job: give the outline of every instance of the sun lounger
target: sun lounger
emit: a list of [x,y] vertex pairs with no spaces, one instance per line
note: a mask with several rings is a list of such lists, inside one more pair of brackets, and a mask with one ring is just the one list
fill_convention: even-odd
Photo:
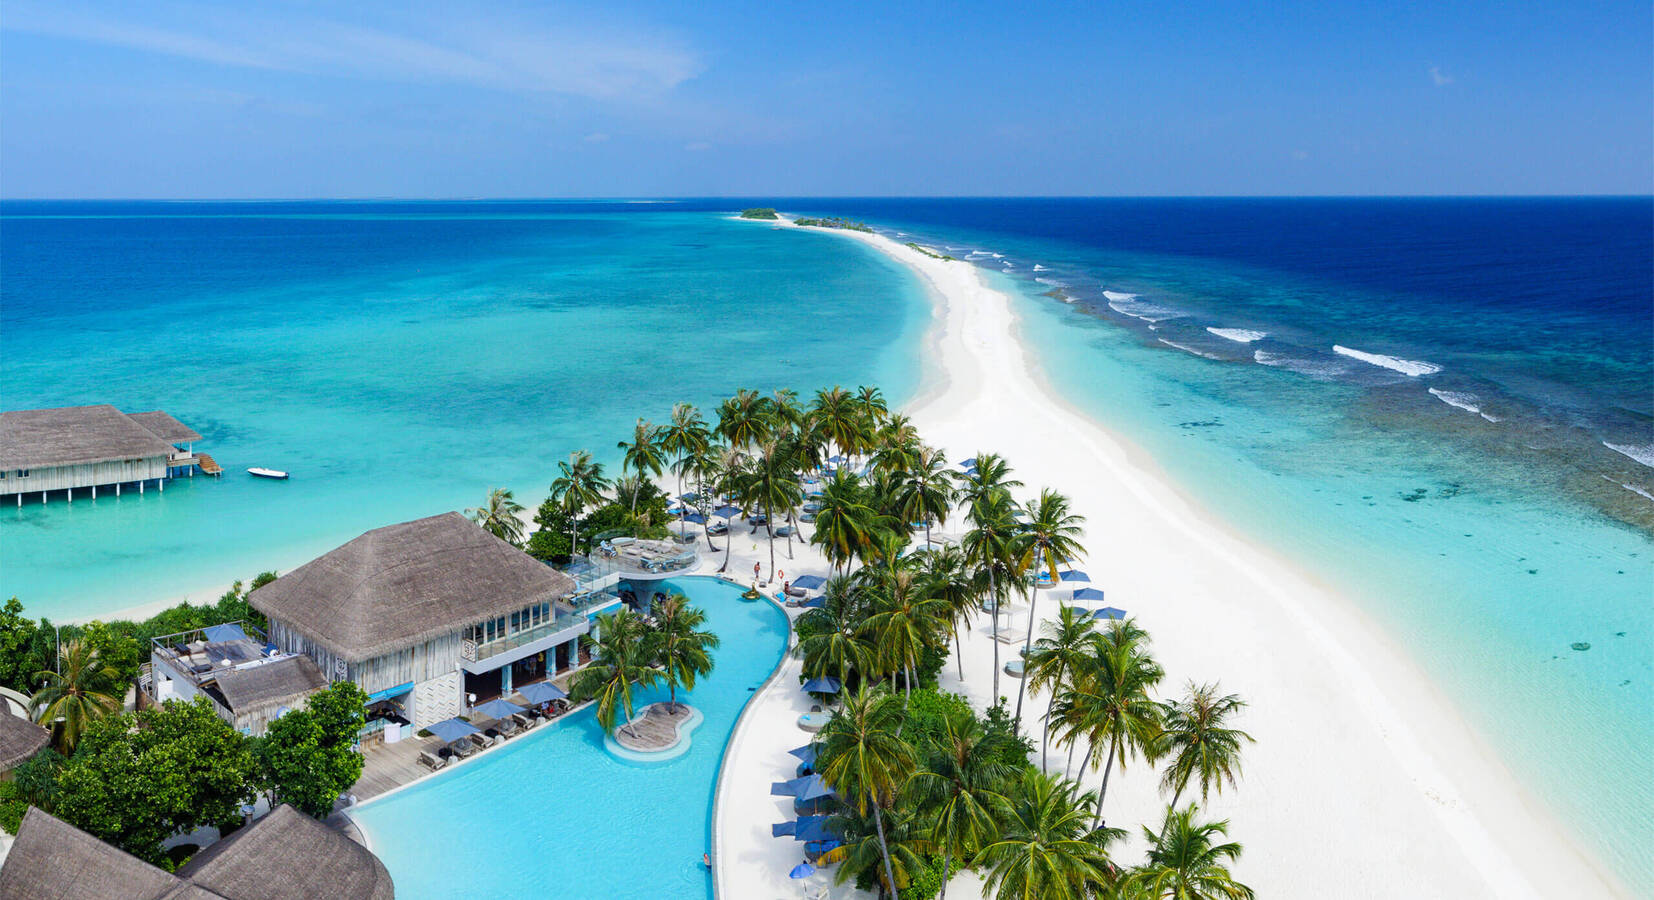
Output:
[[784,590],[788,597],[805,598],[809,592],[802,588],[790,586]]
[[999,630],[996,638],[1000,643],[1009,644],[1022,643],[1028,635],[1025,631],[1012,629],[1002,629]]
[[510,737],[516,734],[519,729],[518,724],[511,718],[507,718],[498,720],[493,727],[504,737]]
[[468,737],[457,740],[447,745],[447,749],[456,757],[463,759],[467,758],[473,754],[479,747],[470,739],[475,736],[468,736]]
[[418,759],[419,763],[434,771],[440,770],[446,766],[448,762],[447,758],[439,756],[428,751],[421,750]]
[[526,713],[513,715],[511,718],[521,729],[526,730],[533,728],[540,721],[536,716]]

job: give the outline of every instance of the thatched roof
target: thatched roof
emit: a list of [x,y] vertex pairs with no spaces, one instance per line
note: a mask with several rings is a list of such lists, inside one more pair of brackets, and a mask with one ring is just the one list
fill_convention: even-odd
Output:
[[0,870],[0,896],[10,900],[297,900],[320,897],[348,900],[394,900],[390,874],[373,854],[341,833],[284,805],[260,820],[200,852],[173,876],[117,849],[34,807],[27,811],[15,841]]
[[149,900],[166,896],[181,883],[177,878],[87,834],[32,806],[27,810],[13,844],[0,871],[0,896],[10,900]]
[[50,741],[50,734],[48,730],[28,720],[11,713],[7,704],[0,701],[0,772],[8,770],[26,760],[42,749]]
[[19,469],[93,463],[168,455],[173,449],[173,441],[154,429],[161,429],[167,434],[188,435],[177,440],[199,440],[200,436],[163,412],[142,413],[137,417],[124,414],[110,404],[35,410],[0,412],[0,469]]
[[342,900],[390,900],[394,896],[391,877],[373,853],[340,832],[284,804],[259,821],[196,855],[177,873],[193,883],[232,900],[303,900],[322,896]]
[[158,410],[140,413],[127,413],[128,417],[142,425],[158,437],[172,444],[189,443],[202,440],[202,436],[166,412]]
[[412,646],[494,616],[568,595],[575,589],[573,581],[477,526],[459,513],[448,513],[373,530],[250,593],[249,602],[258,610],[301,633],[337,657],[359,662]]
[[216,675],[217,687],[229,709],[238,715],[258,708],[278,705],[295,706],[303,698],[326,686],[327,681],[309,656],[294,656],[258,665],[225,671]]

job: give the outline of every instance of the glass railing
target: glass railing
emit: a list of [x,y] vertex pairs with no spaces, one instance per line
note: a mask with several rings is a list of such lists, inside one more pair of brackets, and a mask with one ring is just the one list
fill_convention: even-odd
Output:
[[551,621],[477,646],[475,660],[482,660],[504,653],[553,634],[577,626],[587,626],[587,620],[584,615],[568,613],[559,613]]
[[599,591],[575,596],[562,601],[576,613],[583,615],[589,614],[592,610],[616,603],[620,599],[618,594],[612,591]]

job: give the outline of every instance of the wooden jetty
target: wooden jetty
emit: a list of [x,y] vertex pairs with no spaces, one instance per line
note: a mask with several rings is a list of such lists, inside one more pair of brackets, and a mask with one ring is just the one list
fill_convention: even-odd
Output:
[[223,471],[222,466],[215,461],[211,455],[204,453],[197,454],[198,465],[203,474],[215,476],[220,476]]

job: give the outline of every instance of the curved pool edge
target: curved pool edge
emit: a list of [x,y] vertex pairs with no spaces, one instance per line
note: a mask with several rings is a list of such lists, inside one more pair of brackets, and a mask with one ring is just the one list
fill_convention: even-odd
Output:
[[632,750],[619,743],[612,733],[605,733],[604,738],[604,747],[612,756],[622,761],[646,765],[674,760],[688,752],[693,743],[692,734],[704,721],[704,715],[692,705],[685,704],[693,715],[684,722],[674,724],[675,735],[674,742],[669,746],[659,750],[651,751]]
[[776,683],[792,654],[795,634],[793,618],[786,607],[765,592],[763,598],[782,613],[787,622],[786,646],[777,661],[773,670],[746,701],[722,749],[715,783],[711,822],[712,900],[720,900],[724,897],[723,878],[722,830],[726,771],[732,748],[745,736],[753,703]]

